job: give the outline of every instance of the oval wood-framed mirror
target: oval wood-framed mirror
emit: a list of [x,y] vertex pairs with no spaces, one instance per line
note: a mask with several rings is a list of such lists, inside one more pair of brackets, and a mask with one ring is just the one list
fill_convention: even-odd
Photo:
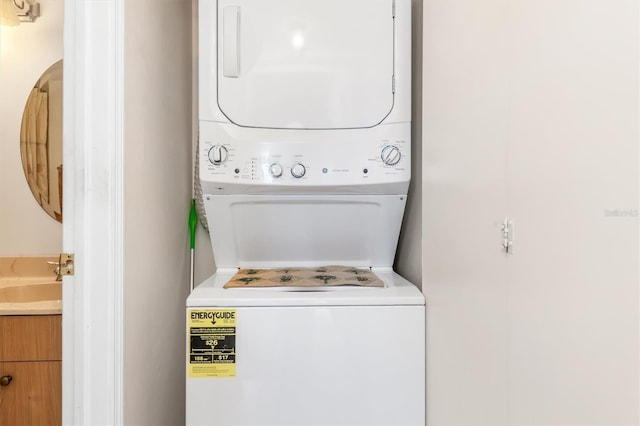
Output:
[[61,59],[46,70],[40,77],[31,91],[26,103],[22,119],[20,137],[20,147],[23,170],[30,189],[37,202],[55,220],[62,222],[62,178],[63,174],[62,157],[62,81],[63,69]]

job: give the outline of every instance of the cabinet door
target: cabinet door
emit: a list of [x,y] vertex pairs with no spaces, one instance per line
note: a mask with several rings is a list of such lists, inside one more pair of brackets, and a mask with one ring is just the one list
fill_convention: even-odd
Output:
[[503,34],[498,30],[486,31],[477,18],[486,15],[487,2],[469,1],[467,13],[460,13],[459,2],[424,2],[423,152],[423,290],[427,303],[426,316],[427,424],[498,425],[507,423],[507,343],[506,339],[507,323],[505,257],[502,253],[500,224],[506,211],[506,152],[507,130],[503,118],[507,110],[507,77],[502,50],[494,47],[504,44]]
[[510,6],[512,51],[512,103],[507,120],[512,128],[509,143],[509,213],[514,218],[514,247],[508,261],[509,341],[509,418],[511,424],[638,424],[638,75],[637,2],[602,2],[556,1],[551,14],[547,3],[535,0],[516,2]]
[[0,361],[38,361],[61,360],[62,354],[61,315],[20,315],[18,316],[0,316]]
[[62,411],[61,397],[62,393],[61,378],[61,361],[51,361],[49,362],[0,362],[0,377],[11,376],[12,380],[7,386],[0,386],[0,426],[28,426],[32,425],[45,426],[62,425]]
[[[516,2],[460,0],[424,2],[423,228],[423,288],[427,301],[427,424],[638,424],[638,74],[637,1],[606,2],[525,0]],[[507,255],[495,249],[501,236],[497,222],[506,216],[513,218],[513,254]]]

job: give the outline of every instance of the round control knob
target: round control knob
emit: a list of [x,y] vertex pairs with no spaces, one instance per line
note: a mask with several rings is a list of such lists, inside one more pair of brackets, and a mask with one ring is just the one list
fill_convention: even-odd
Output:
[[0,386],[8,386],[11,382],[13,378],[9,375],[7,375],[0,378]]
[[219,165],[223,163],[227,160],[228,156],[228,151],[226,147],[222,145],[215,145],[208,151],[208,157],[210,162],[215,165]]
[[400,150],[397,146],[391,145],[386,145],[382,150],[381,154],[381,158],[384,164],[392,166],[398,164],[402,156]]
[[269,173],[272,177],[277,178],[281,177],[283,172],[283,169],[281,165],[277,163],[274,163],[270,165],[269,169]]
[[291,173],[294,178],[300,178],[304,176],[306,172],[306,170],[305,166],[300,163],[297,163],[293,165],[291,169]]

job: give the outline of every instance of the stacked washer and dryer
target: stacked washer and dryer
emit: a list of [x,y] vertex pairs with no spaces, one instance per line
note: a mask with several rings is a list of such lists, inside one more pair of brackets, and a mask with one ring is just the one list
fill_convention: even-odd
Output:
[[[187,300],[187,349],[186,424],[191,425],[424,425],[425,419],[425,302],[420,290],[392,270],[410,180],[411,128],[411,0],[199,0],[199,133],[200,177],[217,272],[194,289]],[[253,274],[266,270],[310,270],[336,265],[371,271],[383,282],[381,287],[337,286],[304,287],[286,286],[223,288],[241,268]]]

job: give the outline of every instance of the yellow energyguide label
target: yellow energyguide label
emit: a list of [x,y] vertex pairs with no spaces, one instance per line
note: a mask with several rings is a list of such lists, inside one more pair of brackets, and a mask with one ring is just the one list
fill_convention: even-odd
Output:
[[189,309],[187,313],[188,317],[188,374],[189,378],[208,377],[236,377],[236,324],[237,314],[235,309]]

